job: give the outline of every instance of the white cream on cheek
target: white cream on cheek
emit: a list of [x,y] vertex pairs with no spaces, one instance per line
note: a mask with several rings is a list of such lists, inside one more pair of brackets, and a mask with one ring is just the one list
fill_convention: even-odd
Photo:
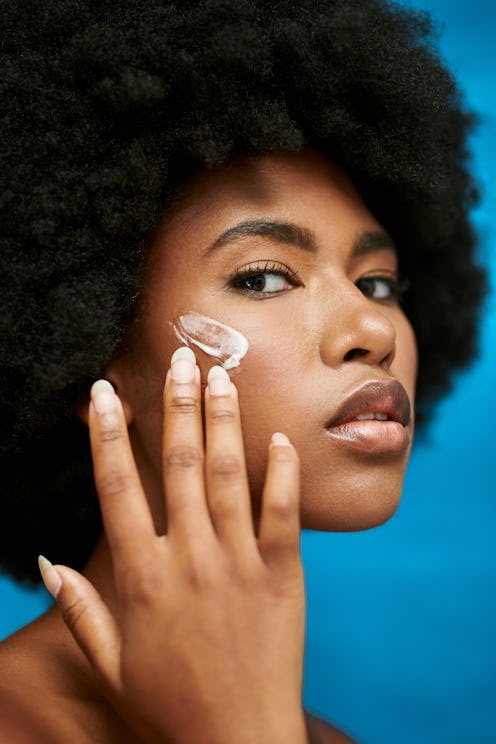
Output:
[[240,361],[247,353],[249,346],[247,339],[238,331],[214,319],[195,312],[189,312],[180,316],[175,323],[170,323],[178,339],[187,346],[194,345],[218,361],[225,370],[231,370],[239,367]]

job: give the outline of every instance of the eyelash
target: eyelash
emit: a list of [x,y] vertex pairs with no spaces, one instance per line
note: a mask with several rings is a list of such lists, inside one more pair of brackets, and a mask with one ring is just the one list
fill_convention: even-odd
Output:
[[[233,290],[238,291],[258,299],[267,299],[285,292],[289,289],[282,289],[278,291],[267,292],[242,286],[247,280],[259,276],[272,274],[283,278],[295,288],[303,286],[296,273],[284,264],[278,262],[267,261],[236,269],[228,279],[228,287]],[[385,274],[372,274],[361,277],[355,283],[357,287],[366,296],[377,301],[401,303],[403,297],[409,286],[407,278],[384,273]],[[365,291],[364,282],[383,282],[389,289],[389,297],[373,297],[373,293],[369,294]]]
[[228,286],[229,288],[260,299],[264,299],[284,293],[288,289],[283,289],[279,291],[269,292],[259,291],[242,286],[246,280],[259,276],[271,274],[281,277],[294,287],[298,287],[303,286],[296,273],[284,264],[278,262],[268,261],[263,261],[256,264],[236,269],[228,279]]

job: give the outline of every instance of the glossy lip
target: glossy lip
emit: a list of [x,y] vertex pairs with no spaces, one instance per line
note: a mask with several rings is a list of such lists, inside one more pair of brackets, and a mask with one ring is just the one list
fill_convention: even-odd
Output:
[[[326,426],[326,430],[332,438],[363,452],[376,455],[381,454],[402,454],[408,449],[410,442],[411,405],[407,393],[398,380],[373,380],[364,384],[350,394]],[[376,413],[387,416],[387,420],[358,420],[356,416]]]

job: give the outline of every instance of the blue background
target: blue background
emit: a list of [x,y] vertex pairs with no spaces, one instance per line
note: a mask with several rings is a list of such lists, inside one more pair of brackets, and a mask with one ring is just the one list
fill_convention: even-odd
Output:
[[[496,295],[491,292],[481,336],[481,356],[470,372],[459,376],[455,391],[440,407],[427,441],[415,445],[402,504],[396,516],[386,525],[370,532],[351,534],[304,533],[303,546],[308,596],[308,619],[305,705],[344,727],[363,744],[492,744],[496,743],[496,441],[492,427],[496,411],[494,390],[496,366]],[[481,256],[491,270],[493,287],[496,267],[494,216],[496,212],[496,106],[495,63],[496,5],[488,1],[419,0],[414,6],[431,9],[441,25],[441,51],[465,92],[468,104],[482,114],[482,123],[473,139],[474,167],[483,188],[483,203],[473,215],[482,238]],[[8,634],[44,610],[51,603],[43,589],[32,593],[0,578],[0,638]]]
[[342,725],[363,744],[495,744],[496,736],[496,440],[494,433],[496,365],[496,299],[494,288],[496,273],[496,86],[495,81],[496,3],[477,0],[424,0],[413,5],[432,10],[442,29],[441,52],[456,75],[470,106],[480,112],[482,123],[473,139],[474,167],[483,189],[483,203],[473,215],[482,238],[482,257],[490,267],[493,287],[481,336],[481,357],[469,372],[459,376],[455,392],[442,403],[427,442],[416,444],[399,513],[386,525],[366,533],[341,535],[305,533],[303,543],[308,592],[308,628],[305,697],[307,706]]

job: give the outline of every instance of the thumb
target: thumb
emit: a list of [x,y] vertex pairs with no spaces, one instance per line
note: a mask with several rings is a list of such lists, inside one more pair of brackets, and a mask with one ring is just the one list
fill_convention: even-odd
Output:
[[47,589],[56,600],[64,621],[79,647],[85,655],[100,679],[115,693],[119,690],[119,676],[121,641],[119,629],[116,622],[100,594],[84,576],[72,569],[61,565],[53,566],[45,557],[39,556],[39,564],[41,575]]

